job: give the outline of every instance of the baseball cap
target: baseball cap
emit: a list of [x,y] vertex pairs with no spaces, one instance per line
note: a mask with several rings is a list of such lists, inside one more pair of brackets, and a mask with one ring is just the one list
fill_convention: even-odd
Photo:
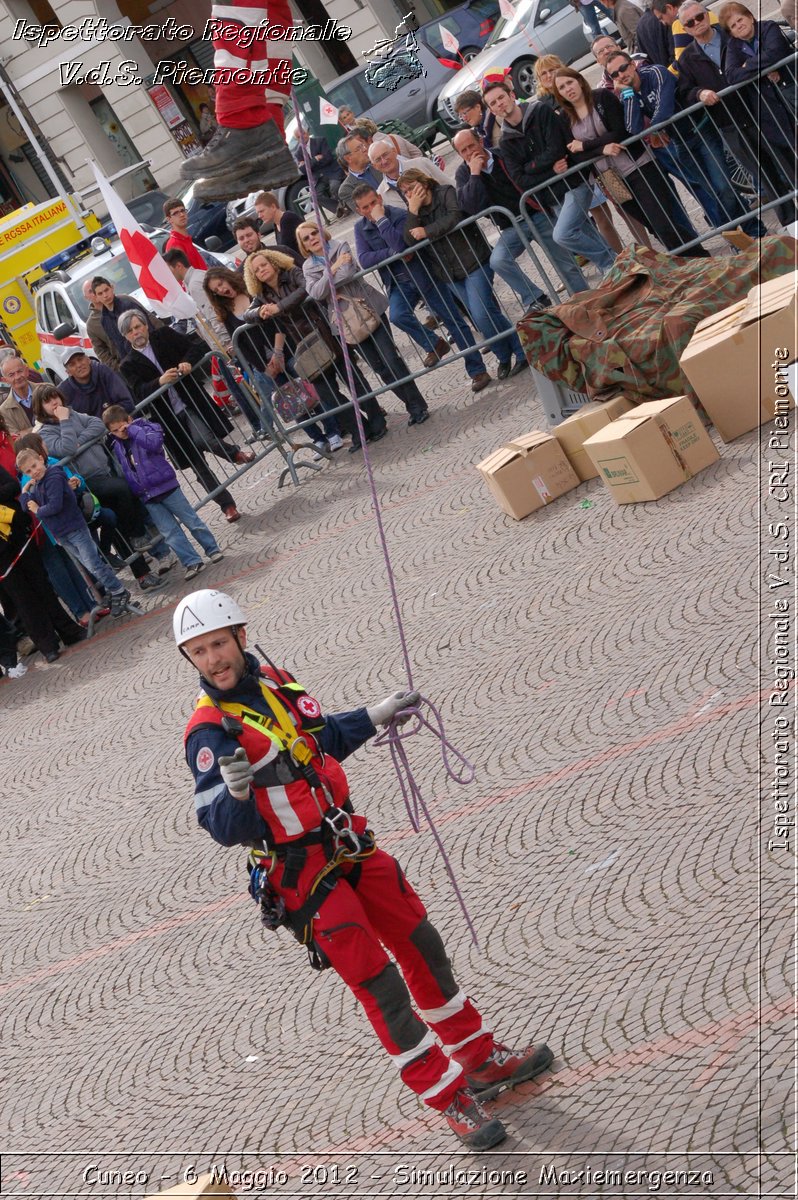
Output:
[[75,355],[86,355],[86,350],[81,346],[70,346],[65,351],[62,357],[63,364],[66,365]]

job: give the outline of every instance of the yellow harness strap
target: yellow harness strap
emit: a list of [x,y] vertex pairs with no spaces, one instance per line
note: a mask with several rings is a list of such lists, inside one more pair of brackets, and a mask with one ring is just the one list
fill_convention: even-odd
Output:
[[300,735],[286,707],[263,681],[258,681],[262,694],[273,715],[272,719],[241,704],[226,701],[215,703],[207,694],[203,694],[198,702],[197,707],[214,707],[239,718],[241,722],[267,735],[283,749],[288,750],[294,760],[302,765],[310,763],[313,757],[313,753],[304,737]]

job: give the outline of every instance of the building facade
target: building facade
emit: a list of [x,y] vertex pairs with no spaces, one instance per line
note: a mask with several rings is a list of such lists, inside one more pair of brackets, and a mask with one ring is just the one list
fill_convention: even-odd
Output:
[[[88,161],[93,158],[108,177],[133,167],[118,182],[119,193],[126,198],[156,186],[168,191],[177,179],[184,152],[209,137],[213,126],[208,88],[185,80],[186,70],[211,68],[214,50],[201,34],[210,16],[210,0],[0,0],[0,187],[0,216],[29,201],[38,202],[56,194],[55,174],[63,189],[85,194],[90,207],[93,178]],[[294,7],[297,22],[317,23],[320,13],[353,31],[344,44],[351,53],[350,67],[362,60],[377,38],[390,37],[410,6],[400,0],[299,0]],[[342,72],[340,52],[337,63],[323,43],[294,42],[296,60],[323,86]],[[428,19],[444,9],[436,0],[415,0],[413,8],[420,21]],[[41,151],[50,159],[49,170],[41,163]]]

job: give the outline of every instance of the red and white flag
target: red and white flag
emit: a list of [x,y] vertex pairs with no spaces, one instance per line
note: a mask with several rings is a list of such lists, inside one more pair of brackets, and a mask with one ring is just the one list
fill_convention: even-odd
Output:
[[513,20],[516,15],[515,9],[510,0],[498,0],[500,13],[506,20]]
[[319,97],[320,113],[320,122],[323,123],[337,124],[339,120],[339,109],[325,98]]
[[155,247],[109,182],[92,161],[91,165],[104,202],[141,289],[149,300],[156,315],[181,319],[193,317],[198,310],[195,302],[180,285]]
[[442,25],[440,31],[441,40],[444,48],[451,53],[457,55],[459,52],[459,42],[455,35]]

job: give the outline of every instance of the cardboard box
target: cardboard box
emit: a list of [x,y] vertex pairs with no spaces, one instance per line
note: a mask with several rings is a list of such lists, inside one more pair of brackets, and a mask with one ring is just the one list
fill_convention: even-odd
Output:
[[[798,357],[796,345],[796,322],[798,318],[798,271],[750,289],[748,298],[699,323],[680,360],[681,368],[723,440],[728,442],[773,419],[777,397],[776,387],[780,381],[779,370]],[[790,405],[789,397],[779,396],[780,408]],[[777,350],[786,352],[786,357],[775,358]]]
[[589,402],[554,428],[552,433],[559,443],[580,481],[586,481],[598,477],[598,472],[592,460],[583,447],[585,440],[615,419],[634,408],[634,404],[624,396],[618,395],[605,402]]
[[584,448],[591,458],[600,477],[618,504],[655,500],[673,490],[704,468],[719,459],[719,455],[690,400],[686,396],[644,403],[605,426],[584,443]]
[[533,432],[522,436],[496,450],[477,466],[500,508],[518,521],[579,485],[578,479],[556,439],[547,433]]

